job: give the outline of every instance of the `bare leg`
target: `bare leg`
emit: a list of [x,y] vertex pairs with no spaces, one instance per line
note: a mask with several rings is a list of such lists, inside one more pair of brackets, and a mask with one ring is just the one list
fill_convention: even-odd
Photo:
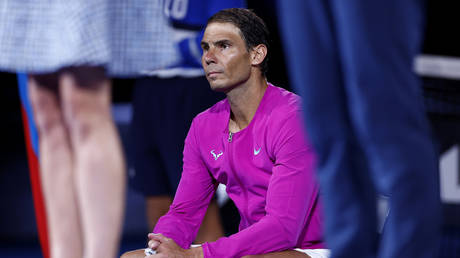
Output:
[[168,196],[147,196],[146,199],[146,213],[147,221],[149,228],[150,231],[152,231],[160,217],[166,214],[167,213],[172,202],[172,198]]
[[[82,233],[80,228],[75,188],[73,180],[72,156],[72,152],[67,131],[64,124],[57,93],[57,88],[43,87],[46,85],[39,85],[37,80],[32,77],[28,82],[31,102],[34,110],[34,116],[39,135],[40,163],[41,177],[48,220],[50,243],[51,257],[55,258],[66,257],[82,257]],[[52,75],[47,75],[51,81],[53,80]],[[57,79],[56,75],[53,82],[57,84]]]
[[195,243],[213,242],[224,235],[222,224],[220,219],[219,208],[216,201],[214,199],[208,207],[206,214],[200,228],[197,236],[195,240]]
[[[311,258],[308,255],[294,250],[288,250],[286,251],[276,252],[258,255],[251,255],[245,256],[242,258]],[[144,250],[145,249],[137,249],[137,250],[126,252],[120,257],[122,258],[141,258],[145,257]]]
[[130,251],[123,253],[121,257],[120,258],[145,258],[144,249],[138,249],[136,250]]
[[115,257],[118,251],[125,197],[125,165],[117,132],[111,117],[110,102],[110,81],[104,78],[94,76],[93,70],[86,69],[83,77],[78,67],[75,71],[65,72],[60,76],[61,97],[65,120],[69,128],[71,141],[74,150],[75,178],[84,237],[84,257],[90,258],[97,257]]
[[[224,235],[219,213],[218,206],[216,201],[212,201],[209,206],[196,238],[195,243],[200,243],[216,241],[216,240]],[[150,230],[152,231],[160,217],[166,214],[172,202],[172,198],[168,196],[151,196],[146,198],[146,212],[148,225]]]

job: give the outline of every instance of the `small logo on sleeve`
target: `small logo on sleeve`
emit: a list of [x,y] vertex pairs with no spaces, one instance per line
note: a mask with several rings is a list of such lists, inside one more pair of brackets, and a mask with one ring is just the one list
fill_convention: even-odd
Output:
[[223,156],[223,154],[222,150],[221,152],[217,154],[213,151],[215,150],[211,150],[210,152],[213,156],[216,161],[222,154]]
[[260,153],[261,149],[261,147],[257,150],[258,149],[254,148],[254,155],[258,155]]

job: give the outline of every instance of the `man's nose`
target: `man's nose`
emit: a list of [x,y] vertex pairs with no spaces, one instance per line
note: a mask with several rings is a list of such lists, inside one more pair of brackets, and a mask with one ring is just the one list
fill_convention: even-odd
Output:
[[203,59],[207,66],[208,65],[212,63],[216,63],[216,59],[214,53],[215,52],[211,49],[210,49],[203,54]]

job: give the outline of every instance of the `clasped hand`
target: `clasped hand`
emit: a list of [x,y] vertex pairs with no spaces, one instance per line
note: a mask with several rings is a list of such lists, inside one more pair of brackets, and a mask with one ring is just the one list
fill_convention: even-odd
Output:
[[148,247],[156,251],[156,254],[146,256],[146,258],[163,258],[161,257],[168,258],[199,258],[203,257],[202,247],[198,247],[189,249],[184,249],[177,245],[177,244],[174,240],[163,235],[151,233],[147,235],[149,239]]

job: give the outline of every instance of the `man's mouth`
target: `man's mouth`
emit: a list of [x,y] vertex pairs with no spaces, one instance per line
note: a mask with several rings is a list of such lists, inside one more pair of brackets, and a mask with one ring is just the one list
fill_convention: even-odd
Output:
[[214,71],[210,71],[212,72],[208,72],[207,75],[208,76],[210,76],[221,73],[222,72]]

